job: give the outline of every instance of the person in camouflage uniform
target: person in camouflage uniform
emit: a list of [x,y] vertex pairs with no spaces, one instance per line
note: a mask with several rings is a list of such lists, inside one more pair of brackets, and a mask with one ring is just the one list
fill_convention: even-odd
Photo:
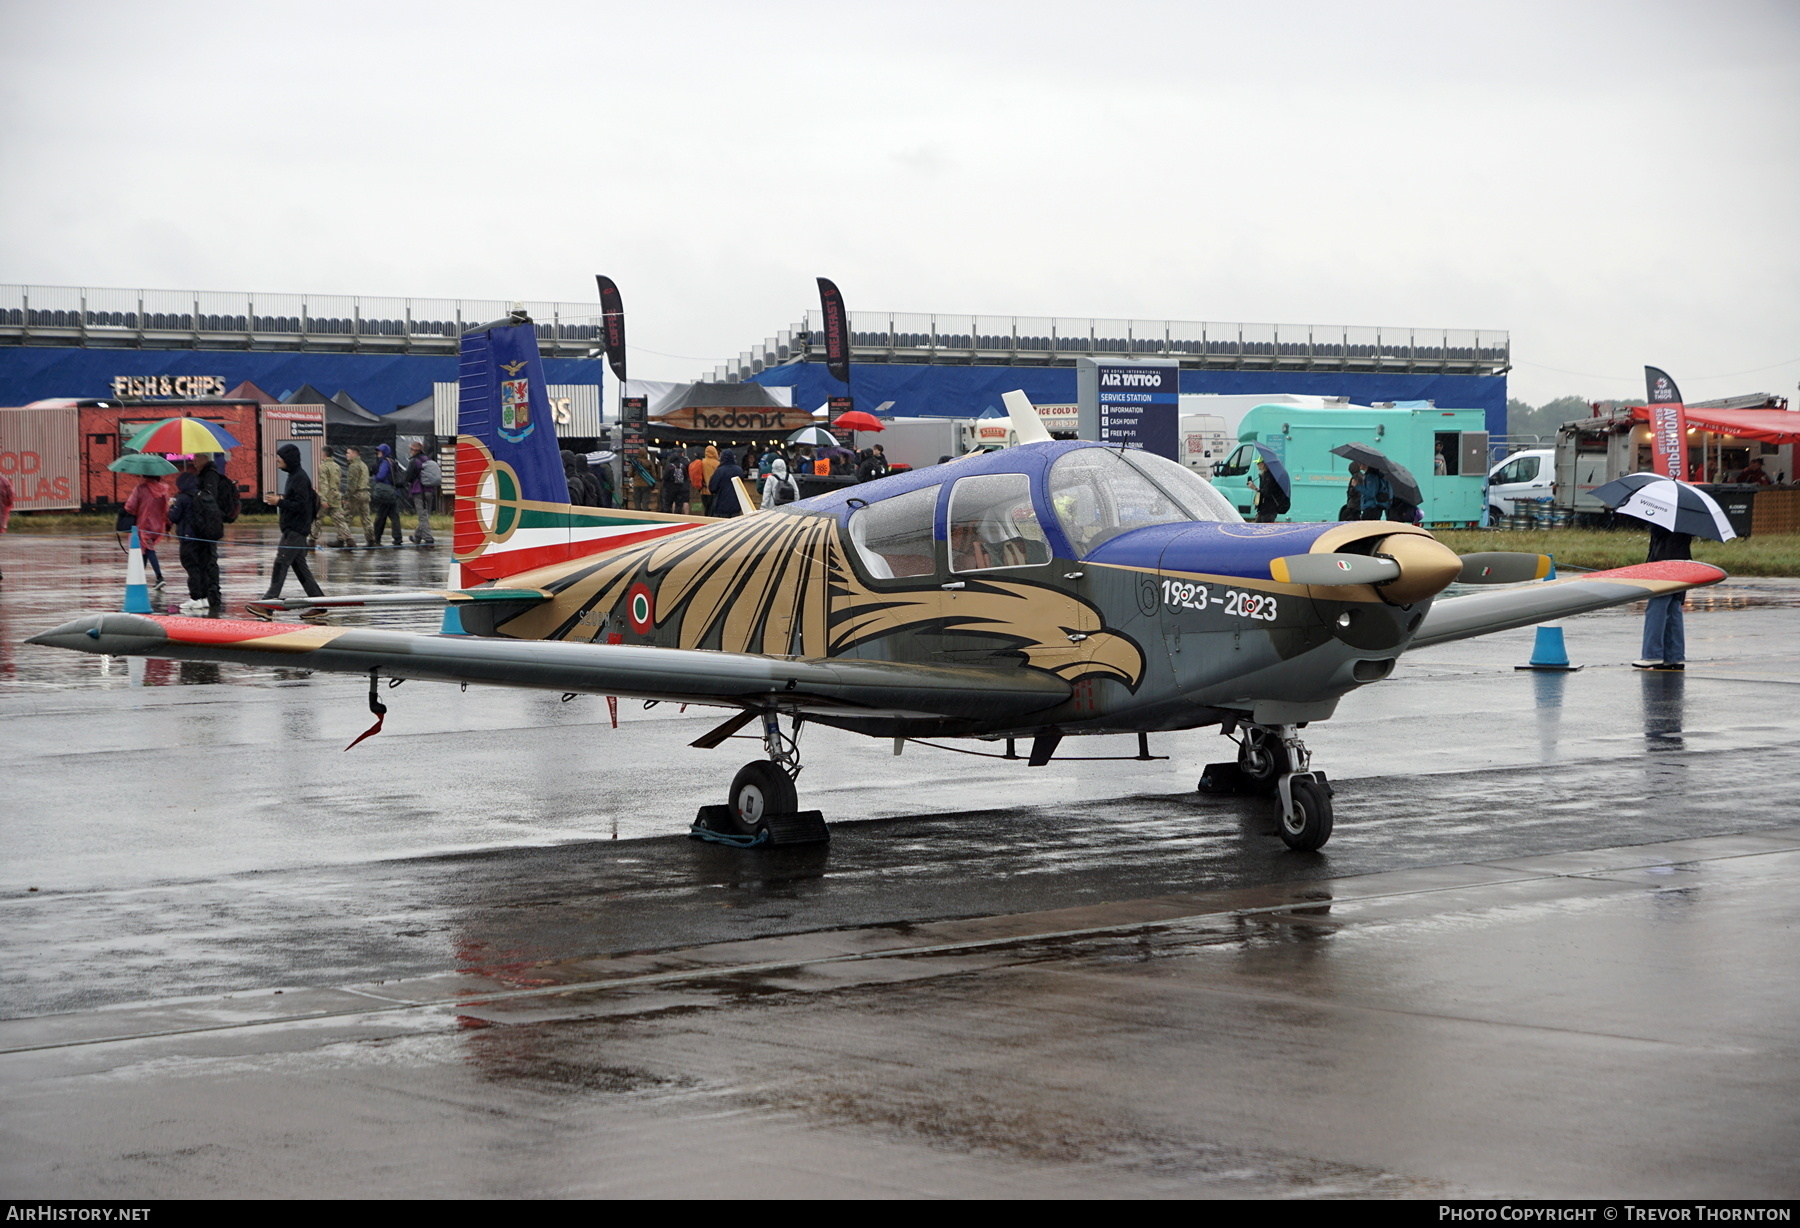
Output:
[[[369,471],[356,448],[350,447],[346,451],[345,501],[348,521],[360,522],[366,546],[374,547],[373,526],[371,514],[370,483]],[[348,543],[354,547],[353,535]]]
[[320,513],[311,530],[309,545],[317,546],[323,525],[329,517],[336,535],[332,545],[339,548],[354,547],[355,543],[350,534],[343,484],[343,472],[334,457],[331,449],[327,447],[322,452],[317,474],[318,479],[316,489],[320,506]]

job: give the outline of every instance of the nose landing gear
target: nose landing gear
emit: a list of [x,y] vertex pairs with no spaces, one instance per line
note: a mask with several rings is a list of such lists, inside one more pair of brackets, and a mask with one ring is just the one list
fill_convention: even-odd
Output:
[[1288,847],[1300,851],[1315,851],[1328,841],[1333,827],[1332,790],[1323,773],[1311,770],[1310,754],[1293,725],[1264,725],[1240,721],[1221,730],[1239,743],[1236,764],[1208,764],[1199,786],[1202,792],[1276,794],[1281,806],[1279,833]]

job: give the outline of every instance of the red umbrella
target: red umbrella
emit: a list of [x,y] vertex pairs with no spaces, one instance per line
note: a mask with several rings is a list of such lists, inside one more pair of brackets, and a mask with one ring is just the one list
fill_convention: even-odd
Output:
[[837,418],[832,424],[834,428],[858,431],[883,431],[886,425],[865,411],[850,411]]

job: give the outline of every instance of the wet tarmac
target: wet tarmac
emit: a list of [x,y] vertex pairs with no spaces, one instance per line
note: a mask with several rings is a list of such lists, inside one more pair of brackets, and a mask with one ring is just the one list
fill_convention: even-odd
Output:
[[[801,797],[835,820],[830,848],[736,852],[681,835],[758,744],[686,749],[720,714],[623,704],[614,730],[603,701],[413,683],[391,691],[385,732],[345,754],[370,719],[358,679],[88,658],[19,644],[24,635],[119,598],[116,544],[13,534],[0,539],[0,700],[5,788],[0,875],[0,1186],[9,1196],[273,1194],[1409,1195],[1786,1196],[1800,1188],[1794,967],[1800,582],[1758,580],[1712,589],[1689,615],[1686,675],[1634,673],[1638,616],[1611,610],[1565,624],[1578,674],[1524,674],[1530,630],[1426,650],[1307,732],[1316,760],[1339,784],[1336,835],[1319,855],[1285,851],[1266,802],[1195,795],[1200,766],[1231,749],[1212,733],[1156,736],[1158,762],[1004,763],[808,730]],[[441,584],[444,553],[404,550],[325,555],[326,588]],[[247,528],[226,553],[228,596],[259,593],[272,545]],[[1090,739],[1078,753],[1131,755],[1130,740]],[[428,628],[417,613],[370,620]]]

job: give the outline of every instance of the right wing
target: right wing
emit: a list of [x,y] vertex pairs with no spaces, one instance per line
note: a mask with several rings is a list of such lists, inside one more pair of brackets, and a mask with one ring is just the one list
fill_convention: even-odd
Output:
[[785,709],[871,715],[1002,721],[1052,707],[1070,697],[1070,683],[1034,669],[925,665],[845,658],[810,659],[646,646],[445,635],[239,620],[109,613],[85,616],[25,641],[95,654],[160,657],[507,686],[741,707],[777,702]]
[[1543,622],[1720,582],[1727,577],[1724,571],[1708,564],[1689,561],[1667,561],[1597,572],[1583,573],[1539,584],[1452,598],[1434,603],[1410,643],[1410,650]]

